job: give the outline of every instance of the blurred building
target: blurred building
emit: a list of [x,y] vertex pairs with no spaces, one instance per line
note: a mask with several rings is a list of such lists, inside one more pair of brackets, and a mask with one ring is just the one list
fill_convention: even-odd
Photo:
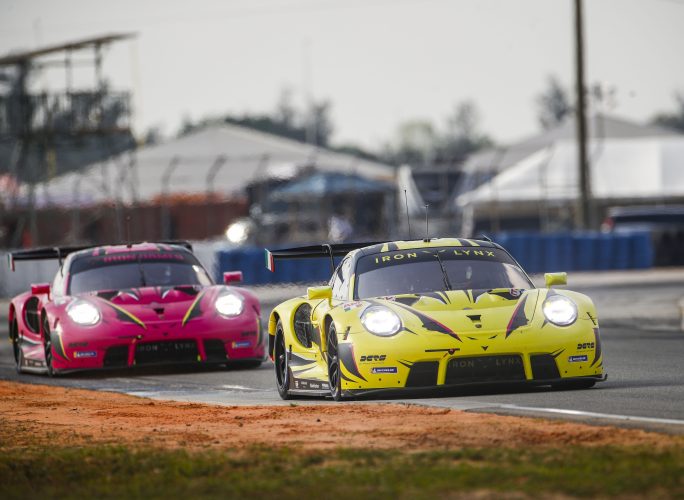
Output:
[[[575,139],[575,120],[571,119],[556,127],[532,138],[509,146],[488,150],[474,155],[464,165],[462,182],[451,204],[460,233],[470,235],[482,232],[497,232],[503,230],[540,230],[545,232],[572,228],[578,191],[577,149]],[[674,131],[655,126],[639,125],[616,117],[597,115],[590,120],[589,154],[593,203],[598,216],[597,227],[609,207],[620,205],[678,203],[684,202],[684,136]]]
[[[314,173],[352,175],[368,182],[394,183],[395,169],[391,166],[358,158],[236,125],[224,124],[211,126],[163,143],[146,146],[91,165],[82,170],[57,177],[37,186],[34,197],[44,219],[50,220],[60,214],[60,222],[47,223],[52,227],[60,227],[60,231],[69,242],[123,239],[127,234],[133,239],[156,238],[179,238],[202,239],[222,236],[228,225],[237,219],[248,215],[250,207],[257,213],[272,191],[287,182]],[[21,209],[22,193],[17,198],[17,207]],[[53,243],[51,237],[41,244]]]

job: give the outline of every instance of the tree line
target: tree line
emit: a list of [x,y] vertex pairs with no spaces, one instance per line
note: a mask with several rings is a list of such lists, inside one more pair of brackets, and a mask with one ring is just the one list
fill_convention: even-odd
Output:
[[[293,103],[291,90],[283,89],[273,111],[262,113],[227,114],[206,117],[196,121],[185,118],[177,135],[182,136],[208,126],[223,123],[238,125],[349,154],[366,159],[378,161],[393,165],[408,164],[414,166],[459,165],[473,152],[496,145],[494,139],[480,128],[480,110],[473,101],[468,99],[455,104],[448,115],[439,123],[424,119],[413,119],[400,123],[389,140],[374,152],[356,144],[336,144],[332,142],[334,127],[331,115],[332,105],[330,100],[313,101],[306,106],[298,107]],[[534,103],[540,128],[546,130],[556,127],[574,113],[573,92],[552,74],[546,81],[545,88],[536,95]],[[684,94],[676,93],[674,110],[656,113],[649,123],[684,132]],[[588,89],[593,104],[598,108],[609,109],[614,99],[615,90],[595,85]],[[159,140],[158,133],[151,129],[144,142],[151,143]]]

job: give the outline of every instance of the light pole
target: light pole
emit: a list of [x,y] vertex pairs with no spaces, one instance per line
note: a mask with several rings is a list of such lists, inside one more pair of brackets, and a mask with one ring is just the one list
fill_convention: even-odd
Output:
[[575,224],[578,229],[589,229],[593,227],[593,216],[591,192],[591,186],[590,169],[587,151],[586,94],[585,96],[584,55],[583,24],[582,14],[583,0],[574,0],[575,20],[575,48],[576,70],[576,122],[578,153],[579,185],[579,196],[576,213]]

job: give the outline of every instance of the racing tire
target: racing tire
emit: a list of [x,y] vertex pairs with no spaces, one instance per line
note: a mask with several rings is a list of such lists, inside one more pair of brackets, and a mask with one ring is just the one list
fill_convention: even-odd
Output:
[[289,389],[290,377],[290,373],[288,363],[287,354],[282,323],[278,321],[276,329],[276,335],[274,349],[274,361],[277,391],[280,397],[284,400],[290,399]]
[[17,374],[23,374],[24,357],[23,350],[20,345],[20,342],[18,334],[18,325],[15,319],[10,326],[10,336],[12,340],[13,347],[13,351],[15,362],[15,368]]
[[18,324],[15,318],[10,324],[9,335],[12,343],[14,359],[17,364],[17,368],[19,368],[20,357],[22,354],[22,350],[20,346],[18,332]]
[[327,353],[328,375],[328,382],[332,399],[336,401],[341,401],[343,398],[341,387],[341,373],[338,346],[336,329],[333,322],[331,322],[327,334]]
[[49,321],[47,320],[47,316],[43,316],[43,331],[45,359],[45,364],[48,377],[54,377],[58,375],[58,372],[53,368],[52,363],[53,355],[52,340],[50,331],[49,326]]

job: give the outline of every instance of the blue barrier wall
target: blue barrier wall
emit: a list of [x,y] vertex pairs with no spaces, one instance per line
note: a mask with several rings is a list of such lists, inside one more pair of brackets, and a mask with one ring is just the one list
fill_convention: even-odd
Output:
[[[528,233],[501,233],[493,239],[509,251],[529,274],[548,272],[635,269],[652,267],[654,255],[651,239],[648,233],[621,234],[617,233],[566,233],[550,234]],[[226,271],[242,270],[245,284],[256,285],[280,283],[313,282],[328,281],[331,275],[329,258],[319,258],[284,260],[277,260],[273,274],[266,267],[264,248],[245,247],[217,252],[217,282],[222,282],[222,273]],[[342,260],[336,257],[336,265]]]
[[[217,274],[215,278],[218,283],[222,283],[222,272],[238,270],[243,271],[243,283],[251,285],[262,285],[278,283],[319,282],[327,282],[332,275],[329,257],[283,260],[277,260],[275,264],[275,271],[271,272],[266,268],[265,248],[249,247],[240,248],[217,252]],[[335,258],[335,267],[339,264],[342,258]]]
[[640,269],[652,267],[654,254],[651,238],[648,233],[632,233],[628,234],[587,232],[585,233],[567,233],[549,234],[527,233],[504,233],[497,236],[494,240],[508,250],[529,274],[536,273],[563,271],[575,271]]

